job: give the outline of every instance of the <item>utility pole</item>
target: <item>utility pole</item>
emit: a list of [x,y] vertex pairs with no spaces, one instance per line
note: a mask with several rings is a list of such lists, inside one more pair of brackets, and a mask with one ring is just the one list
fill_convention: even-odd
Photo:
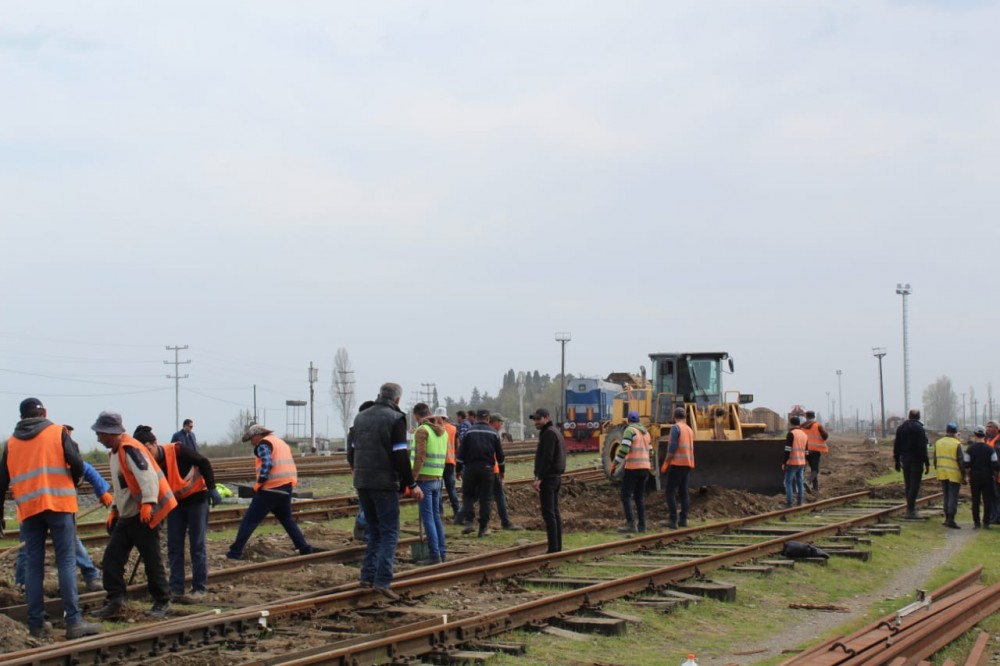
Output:
[[830,391],[826,391],[827,402],[827,406],[826,415],[827,423],[831,423],[833,417],[831,409]]
[[314,404],[314,385],[318,378],[318,369],[314,367],[312,362],[310,362],[309,369],[310,419],[310,438],[311,452],[315,454],[317,450],[316,446],[315,431]]
[[840,369],[836,370],[836,374],[838,378],[838,399],[840,406],[839,410],[839,414],[840,430],[844,430],[843,409],[842,386],[841,380],[842,372]]
[[522,371],[517,374],[517,380],[519,400],[519,422],[521,435],[519,439],[524,440],[525,436],[524,410],[523,408],[525,392],[525,373]]
[[562,428],[562,423],[566,418],[566,393],[565,388],[566,384],[565,365],[565,351],[566,343],[571,340],[571,332],[555,332],[555,340],[561,343],[561,413],[559,417],[560,422],[559,427]]
[[432,403],[432,399],[434,392],[436,389],[436,384],[432,382],[430,383],[421,383],[423,390],[421,393],[423,400],[428,406],[433,407]]
[[257,398],[256,383],[253,386],[253,406],[254,404],[253,413],[253,422],[256,423],[258,422],[257,419],[258,412],[257,407]]
[[910,404],[909,358],[908,329],[908,302],[907,297],[913,292],[910,284],[897,283],[896,294],[902,296],[903,343],[904,363],[904,414],[914,406]]
[[965,398],[966,394],[961,392],[962,400],[962,430],[966,429],[967,425],[966,412],[966,400]]
[[175,379],[175,429],[180,430],[179,407],[179,379],[188,378],[188,374],[181,376],[179,374],[179,365],[192,363],[190,359],[183,361],[179,361],[179,351],[188,349],[188,344],[181,346],[166,346],[165,349],[169,351],[174,351],[175,357],[174,361],[162,361],[167,365],[174,365],[175,369],[173,375],[167,375],[167,379]]
[[882,368],[882,360],[887,353],[885,348],[877,347],[873,349],[873,355],[878,358],[879,378],[880,400],[881,413],[880,432],[880,437],[885,438],[885,416],[884,393],[883,375]]

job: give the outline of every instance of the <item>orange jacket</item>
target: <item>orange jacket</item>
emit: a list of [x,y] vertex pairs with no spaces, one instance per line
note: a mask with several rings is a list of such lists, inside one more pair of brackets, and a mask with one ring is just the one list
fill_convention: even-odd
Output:
[[800,426],[800,429],[806,434],[808,439],[807,446],[807,451],[815,451],[826,454],[829,450],[828,444],[821,434],[821,424],[816,421],[812,421]]
[[185,478],[180,475],[177,457],[177,447],[182,446],[177,443],[170,443],[160,446],[164,454],[165,473],[169,484],[177,500],[181,500],[196,493],[206,491],[207,485],[198,467],[193,464]]
[[445,463],[455,465],[456,463],[456,448],[455,450],[457,431],[457,427],[449,422],[446,421],[441,424],[448,434],[448,445]]
[[35,437],[27,441],[11,436],[8,440],[7,463],[11,484],[11,489],[16,505],[17,518],[19,522],[45,511],[75,513],[78,509],[76,489],[63,452],[63,426],[55,424],[46,427]]
[[156,472],[158,483],[158,492],[157,501],[153,508],[153,514],[149,525],[151,529],[157,526],[177,504],[177,500],[165,475],[153,459],[145,445],[125,433],[117,452],[120,473],[124,478],[131,494],[138,504],[142,505],[142,488],[128,464],[127,457],[127,448],[131,447],[137,450],[147,461],[148,468]]
[[[259,445],[266,442],[272,446],[272,466],[267,478],[263,484],[255,483],[255,490],[266,489],[275,489],[291,483],[292,487],[297,487],[297,470],[290,447],[285,441],[273,434],[269,434],[263,437]],[[261,459],[255,456],[256,471],[259,479],[261,464]]]

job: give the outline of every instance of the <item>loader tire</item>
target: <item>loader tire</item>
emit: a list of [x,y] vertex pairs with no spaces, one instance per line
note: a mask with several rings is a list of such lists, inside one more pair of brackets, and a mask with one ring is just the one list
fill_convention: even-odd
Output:
[[623,434],[627,426],[623,424],[612,427],[604,438],[604,445],[601,452],[601,458],[603,469],[605,474],[612,483],[618,483],[611,475],[611,465],[623,439]]

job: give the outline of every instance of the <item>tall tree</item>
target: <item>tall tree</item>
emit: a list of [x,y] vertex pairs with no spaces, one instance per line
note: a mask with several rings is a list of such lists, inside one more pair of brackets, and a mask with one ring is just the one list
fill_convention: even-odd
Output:
[[942,376],[926,388],[922,394],[924,411],[924,422],[932,428],[943,428],[947,422],[957,420],[956,415],[958,399],[956,394],[952,387],[951,380],[946,376]]
[[339,415],[345,438],[353,420],[355,404],[354,373],[347,349],[342,347],[337,349],[334,360],[334,369],[332,373],[331,396],[335,409]]

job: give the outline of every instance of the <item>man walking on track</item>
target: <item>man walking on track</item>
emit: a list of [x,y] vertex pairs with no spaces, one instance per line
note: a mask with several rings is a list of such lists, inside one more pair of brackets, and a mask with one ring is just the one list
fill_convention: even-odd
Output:
[[565,472],[566,456],[565,441],[562,434],[551,421],[549,410],[537,407],[529,417],[539,431],[534,467],[533,489],[539,494],[541,513],[546,527],[548,548],[547,553],[562,552],[562,524],[559,506],[559,493],[561,485],[561,476]]
[[818,492],[819,486],[820,460],[823,454],[828,453],[829,449],[827,442],[829,435],[823,425],[816,420],[816,415],[814,411],[810,410],[805,412],[806,420],[800,427],[807,437],[807,450],[806,459],[810,469],[809,481],[813,492]]

